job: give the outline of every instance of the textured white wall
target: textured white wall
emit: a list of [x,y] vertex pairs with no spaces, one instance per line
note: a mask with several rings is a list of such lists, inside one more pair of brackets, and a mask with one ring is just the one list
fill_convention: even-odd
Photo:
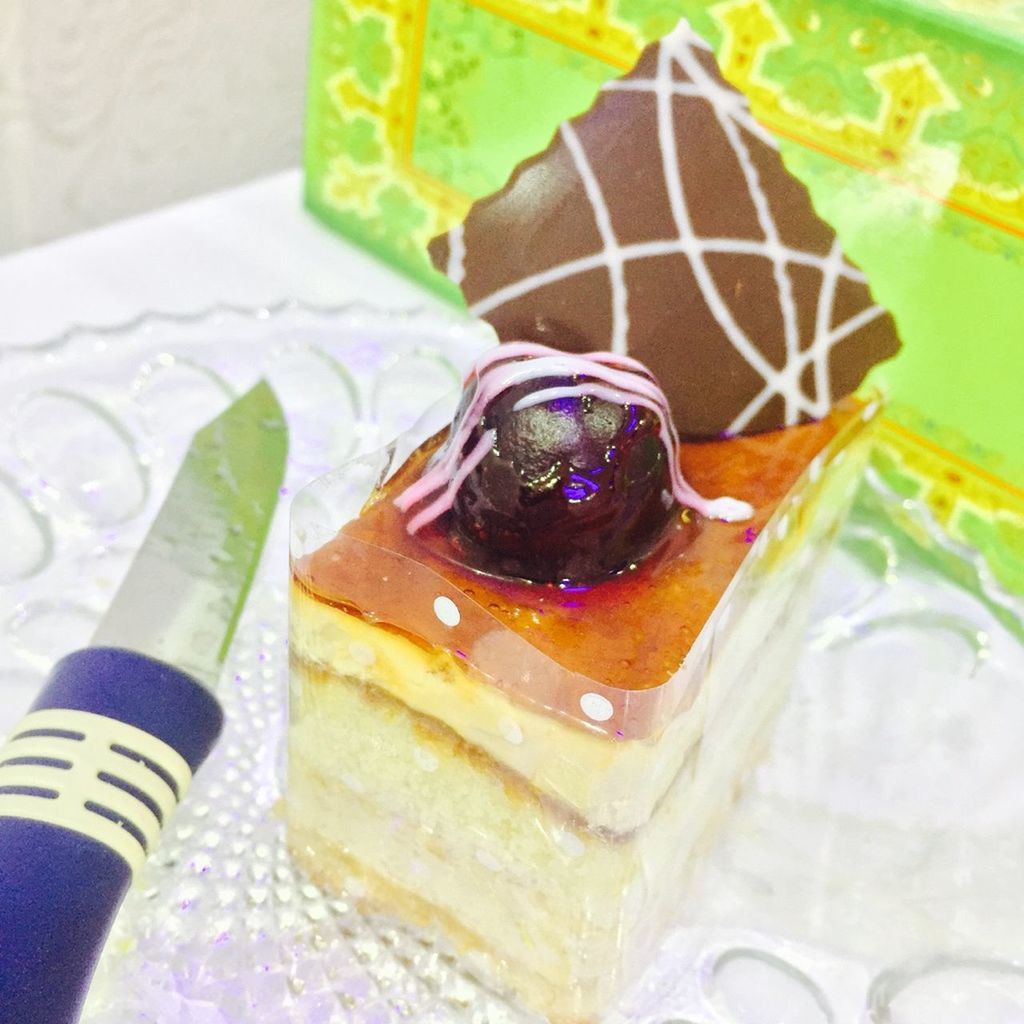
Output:
[[310,0],[0,0],[0,252],[10,251],[194,195],[227,186],[300,163],[304,80]]

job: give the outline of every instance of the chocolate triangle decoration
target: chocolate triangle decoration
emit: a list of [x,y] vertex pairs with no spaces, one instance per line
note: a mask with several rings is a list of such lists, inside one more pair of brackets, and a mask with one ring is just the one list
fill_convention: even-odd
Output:
[[464,223],[430,243],[432,262],[460,285],[472,313],[490,322],[502,340],[532,340],[577,353],[607,348],[640,359],[654,372],[667,394],[680,433],[691,438],[769,430],[824,416],[834,402],[857,388],[872,365],[894,354],[900,347],[892,317],[873,300],[863,274],[846,259],[833,230],[815,214],[805,187],[786,171],[771,135],[754,119],[743,96],[723,80],[708,45],[683,22],[673,33],[645,49],[631,73],[604,86],[590,111],[560,126],[547,150],[519,165],[503,189],[473,205]]

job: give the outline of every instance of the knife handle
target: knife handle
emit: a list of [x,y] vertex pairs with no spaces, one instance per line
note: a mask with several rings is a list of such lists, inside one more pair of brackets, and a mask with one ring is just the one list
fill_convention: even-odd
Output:
[[14,728],[0,752],[0,1024],[74,1024],[78,1017],[98,958],[117,911],[137,871],[156,844],[162,828],[217,739],[223,723],[221,708],[211,694],[191,677],[157,660],[120,648],[90,648],[73,653],[58,662],[27,716]]

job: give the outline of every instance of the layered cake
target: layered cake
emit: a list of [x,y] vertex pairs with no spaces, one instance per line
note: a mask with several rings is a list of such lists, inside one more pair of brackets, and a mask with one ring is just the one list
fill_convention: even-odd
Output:
[[[434,243],[432,253],[504,341],[472,367],[452,422],[401,459],[394,448],[340,469],[296,499],[293,517],[288,825],[294,856],[325,887],[359,892],[369,903],[444,932],[490,982],[553,1020],[595,1020],[641,971],[668,925],[681,917],[684,880],[764,744],[798,649],[813,577],[850,501],[868,452],[877,403],[849,397],[871,365],[898,347],[891,323],[735,92],[721,80],[707,47],[684,26],[644,52],[632,74],[605,87],[591,111],[562,126],[546,152],[520,166],[501,193],[476,204],[462,227]],[[342,493],[352,511],[331,511]]]

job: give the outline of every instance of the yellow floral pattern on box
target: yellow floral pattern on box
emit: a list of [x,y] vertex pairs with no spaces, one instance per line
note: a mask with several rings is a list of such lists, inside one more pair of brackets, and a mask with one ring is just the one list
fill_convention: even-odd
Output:
[[[897,183],[980,222],[1024,239],[1024,75],[1017,73],[1024,55],[1009,44],[1004,54],[972,47],[969,34],[951,42],[948,32],[925,21],[886,19],[869,7],[830,0],[726,0],[710,4],[698,0],[426,0],[321,0],[317,14],[307,136],[310,206],[329,219],[336,213],[377,251],[422,277],[428,272],[422,253],[424,242],[462,217],[471,198],[498,187],[523,153],[511,144],[503,161],[485,153],[489,143],[505,140],[500,101],[491,118],[466,116],[466,97],[499,93],[480,67],[483,51],[490,59],[518,45],[526,63],[551,69],[560,60],[593,95],[602,80],[630,66],[645,41],[667,31],[681,13],[714,42],[727,77],[747,93],[758,116],[778,134]],[[1015,5],[988,0],[956,0],[960,8],[981,5],[989,22],[1016,18]],[[576,96],[565,112],[552,97],[538,115],[540,125],[588,105]],[[438,15],[461,19],[452,31],[428,31],[428,20]],[[442,165],[454,154],[462,157],[455,187]],[[952,0],[918,0],[920,6],[950,7]],[[539,62],[524,51],[548,44]]]

